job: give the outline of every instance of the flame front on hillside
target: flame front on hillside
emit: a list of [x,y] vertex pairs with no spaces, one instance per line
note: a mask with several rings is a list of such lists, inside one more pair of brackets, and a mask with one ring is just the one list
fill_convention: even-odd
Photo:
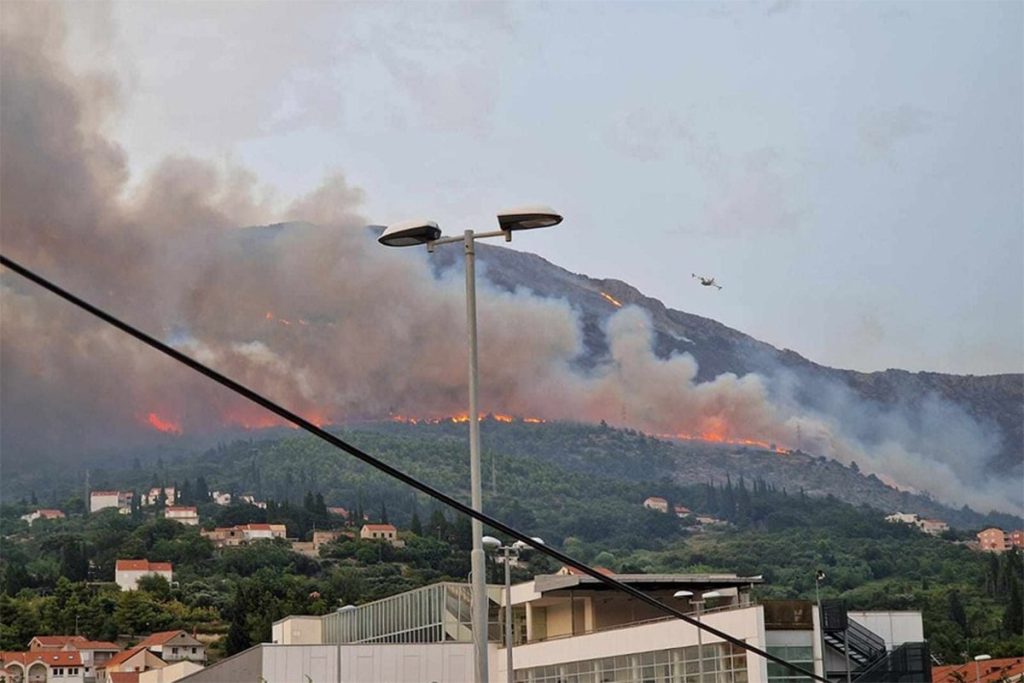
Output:
[[602,291],[600,292],[600,296],[617,308],[621,308],[623,304],[609,294]]

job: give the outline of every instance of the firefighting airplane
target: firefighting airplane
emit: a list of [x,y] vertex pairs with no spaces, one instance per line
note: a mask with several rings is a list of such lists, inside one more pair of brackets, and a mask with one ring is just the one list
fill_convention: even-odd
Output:
[[710,286],[716,287],[718,290],[722,290],[722,286],[718,285],[715,281],[714,277],[697,276],[696,274],[691,273],[691,277],[699,280],[700,284],[707,287]]

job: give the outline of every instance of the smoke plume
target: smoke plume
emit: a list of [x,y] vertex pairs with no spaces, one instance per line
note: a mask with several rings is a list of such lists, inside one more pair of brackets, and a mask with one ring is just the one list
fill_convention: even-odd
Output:
[[[251,173],[191,158],[169,158],[131,189],[125,152],[104,132],[119,107],[118,83],[108,75],[72,71],[64,55],[65,27],[59,6],[45,3],[4,3],[0,63],[0,195],[2,252],[315,421],[330,423],[395,416],[436,417],[464,413],[466,400],[465,309],[462,276],[457,271],[435,275],[424,250],[388,250],[377,245],[360,212],[363,194],[338,174],[281,210],[262,197]],[[967,425],[953,440],[939,405],[929,424],[941,428],[932,439],[899,418],[886,425],[884,439],[868,444],[834,415],[856,416],[858,408],[851,396],[836,394],[834,410],[811,414],[769,387],[765,377],[727,375],[698,383],[696,362],[688,354],[661,359],[652,352],[652,324],[643,310],[626,306],[607,319],[611,361],[584,372],[573,363],[584,351],[580,320],[568,302],[480,286],[482,410],[523,416],[623,423],[649,432],[754,439],[795,447],[794,431],[799,425],[806,446],[913,488],[928,471],[928,490],[954,501],[1019,511],[1012,493],[991,488],[964,496],[965,475],[952,461],[930,457],[941,436],[941,452],[993,447]],[[167,432],[204,432],[228,426],[258,427],[276,424],[275,418],[8,273],[0,279],[2,450],[6,464],[120,444],[142,443]],[[254,228],[273,219],[290,224]],[[865,412],[853,420],[880,419]]]

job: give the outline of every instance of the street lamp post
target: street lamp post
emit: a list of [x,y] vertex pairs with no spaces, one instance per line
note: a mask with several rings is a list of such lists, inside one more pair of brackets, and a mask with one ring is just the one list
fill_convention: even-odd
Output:
[[690,598],[690,603],[696,607],[696,617],[698,624],[697,634],[698,644],[698,679],[699,683],[705,683],[704,678],[704,664],[702,638],[701,617],[705,600],[723,596],[719,591],[708,591],[700,594],[697,599],[693,599],[695,595],[692,591],[681,590],[674,593],[673,597],[678,599],[685,598]]
[[991,659],[991,655],[985,654],[981,654],[974,657],[976,672],[976,683],[980,683],[980,662],[987,661]]
[[[513,633],[511,591],[511,560],[518,560],[521,554],[530,550],[530,546],[521,541],[516,541],[509,545],[503,545],[499,539],[486,535],[482,540],[485,547],[502,553],[504,561],[505,593],[505,601],[504,622],[506,657],[507,683],[514,683],[513,663]],[[543,544],[543,539],[533,536],[533,540]]]
[[[500,230],[480,233],[468,229],[459,237],[443,237],[436,222],[428,220],[409,220],[389,225],[377,239],[382,245],[397,247],[425,245],[431,253],[437,245],[463,242],[465,259],[467,327],[469,348],[469,404],[471,508],[482,513],[482,504],[478,396],[478,353],[476,311],[475,265],[475,240],[499,236],[510,242],[514,231],[555,226],[562,221],[562,216],[547,206],[526,206],[500,212],[497,216]],[[480,521],[473,517],[471,562],[472,578],[472,626],[475,656],[475,671],[477,683],[488,683],[487,638],[488,622],[487,617],[488,605],[484,572],[483,528]]]
[[818,627],[819,633],[818,644],[820,652],[821,669],[820,673],[824,678],[826,670],[826,657],[824,636],[823,623],[823,615],[820,598],[820,582],[827,578],[824,570],[818,569],[815,574],[815,586],[816,606],[818,617]]

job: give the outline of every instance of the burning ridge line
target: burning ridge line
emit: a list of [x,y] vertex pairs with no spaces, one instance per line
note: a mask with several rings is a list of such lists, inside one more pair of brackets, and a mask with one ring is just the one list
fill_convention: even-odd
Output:
[[477,510],[361,450],[257,392],[164,343],[75,295],[0,253],[0,264],[147,345],[235,392],[313,435],[375,468],[458,511],[526,544],[532,548],[584,573],[602,583],[630,595],[643,602],[721,639],[767,660],[783,666],[797,674],[824,683],[830,683],[829,680],[696,619],[636,588],[606,575],[558,550],[554,549],[497,519]]

